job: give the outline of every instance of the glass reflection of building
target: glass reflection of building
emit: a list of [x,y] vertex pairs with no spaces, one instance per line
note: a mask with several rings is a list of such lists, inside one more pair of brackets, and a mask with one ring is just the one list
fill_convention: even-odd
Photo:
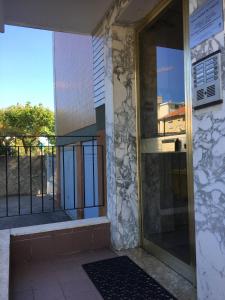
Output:
[[158,95],[157,99],[157,103],[158,125],[158,132],[159,136],[173,135],[180,134],[184,134],[185,132],[185,106],[184,102],[176,103],[171,100],[172,101],[163,102],[163,97]]

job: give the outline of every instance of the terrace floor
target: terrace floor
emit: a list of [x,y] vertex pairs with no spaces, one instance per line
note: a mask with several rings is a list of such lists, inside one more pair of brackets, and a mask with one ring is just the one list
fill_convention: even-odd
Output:
[[141,249],[128,250],[115,253],[111,250],[107,249],[91,251],[78,254],[66,256],[59,258],[50,259],[12,266],[11,275],[11,286],[10,290],[12,295],[12,300],[67,300],[71,299],[76,300],[101,300],[101,296],[82,268],[82,264],[113,257],[117,255],[127,255],[169,291],[180,300],[191,300],[195,299],[195,290],[192,285],[181,276],[153,257]]
[[[72,219],[64,211],[60,210],[53,212],[53,200],[51,196],[45,195],[44,194],[43,201],[41,196],[32,196],[32,202],[30,196],[20,196],[20,216],[16,216],[19,214],[19,201],[18,196],[8,196],[8,217],[5,217],[7,212],[6,207],[6,197],[0,197],[0,230],[5,229],[22,227],[29,226],[67,221]],[[31,205],[32,207],[32,215],[31,212]]]
[[116,254],[110,250],[100,250],[96,251],[90,251],[85,253],[68,256],[61,258],[57,258],[50,260],[39,261],[30,263],[17,265],[12,268],[12,279],[11,283],[12,295],[13,300],[66,300],[72,299],[87,300],[100,300],[102,298],[82,268],[82,264],[103,259],[114,257]]

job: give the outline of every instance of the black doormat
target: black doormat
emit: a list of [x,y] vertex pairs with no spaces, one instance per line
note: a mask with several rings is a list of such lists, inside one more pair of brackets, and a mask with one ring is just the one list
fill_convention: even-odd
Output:
[[159,284],[156,280],[151,277],[131,260],[126,256],[121,256],[113,258],[86,264],[82,266],[102,296],[106,300],[149,300],[175,300],[177,299],[173,296]]

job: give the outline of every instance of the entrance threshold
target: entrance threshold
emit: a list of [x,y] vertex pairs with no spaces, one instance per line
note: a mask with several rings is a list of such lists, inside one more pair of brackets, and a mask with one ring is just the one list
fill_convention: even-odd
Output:
[[189,281],[165,264],[160,260],[150,254],[141,248],[136,248],[134,249],[122,250],[117,252],[118,255],[127,255],[131,259],[159,283],[172,294],[180,300],[192,300],[196,299],[196,289]]

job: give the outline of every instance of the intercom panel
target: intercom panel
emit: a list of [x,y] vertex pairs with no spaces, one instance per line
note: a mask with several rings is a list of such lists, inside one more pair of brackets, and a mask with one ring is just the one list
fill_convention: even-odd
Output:
[[196,62],[192,65],[192,77],[193,83],[192,81],[193,91],[193,108],[198,109],[220,103],[222,103],[221,75],[221,52],[217,51],[200,60]]

